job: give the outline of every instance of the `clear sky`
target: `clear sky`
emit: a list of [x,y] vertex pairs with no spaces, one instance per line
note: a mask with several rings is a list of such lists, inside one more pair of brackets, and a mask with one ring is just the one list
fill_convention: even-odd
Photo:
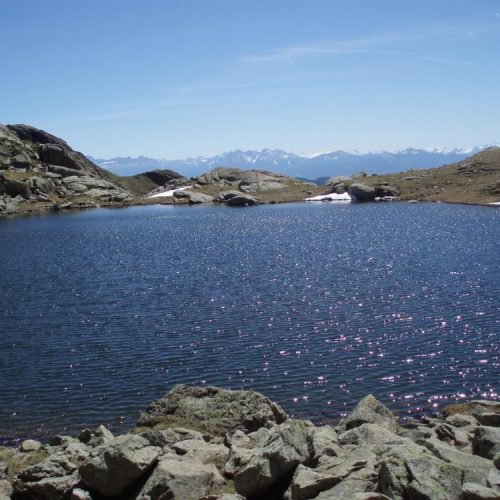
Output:
[[414,147],[461,147],[500,142],[500,0],[51,0],[0,0],[1,39],[0,123],[28,123],[64,138],[77,150],[99,157],[144,155],[172,159],[221,153],[233,149],[278,148],[297,153],[347,149],[369,150]]

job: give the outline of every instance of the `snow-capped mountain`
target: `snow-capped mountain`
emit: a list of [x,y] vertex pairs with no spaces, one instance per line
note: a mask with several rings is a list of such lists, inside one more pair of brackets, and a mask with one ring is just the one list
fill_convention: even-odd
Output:
[[178,160],[160,160],[146,157],[99,159],[88,157],[96,164],[119,175],[132,175],[154,169],[170,169],[189,177],[200,174],[219,166],[269,170],[296,177],[314,179],[336,175],[350,175],[360,171],[379,174],[403,171],[410,169],[429,168],[459,161],[485,148],[487,146],[464,149],[421,149],[409,148],[395,152],[381,151],[362,153],[355,151],[335,151],[312,154],[295,154],[280,150],[265,149],[260,151],[251,150],[247,151],[236,150],[212,157],[201,157]]

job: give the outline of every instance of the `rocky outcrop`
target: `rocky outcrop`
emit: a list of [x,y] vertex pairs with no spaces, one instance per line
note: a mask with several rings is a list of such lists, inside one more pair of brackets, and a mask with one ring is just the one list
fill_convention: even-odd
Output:
[[241,430],[247,432],[255,431],[270,422],[280,423],[286,420],[287,415],[279,406],[259,393],[251,391],[232,391],[214,387],[198,387],[187,385],[177,385],[161,399],[154,401],[140,417],[138,421],[138,427],[153,427],[169,425],[174,422],[177,426],[187,424],[198,430],[207,431],[219,435],[224,435],[230,431]]
[[250,206],[258,204],[258,199],[253,196],[240,194],[241,195],[231,197],[227,201],[227,205],[230,206],[237,207],[246,206]]
[[[76,152],[64,141],[46,132],[27,125],[0,125],[0,196],[4,197],[0,207],[0,215],[6,215],[25,209],[36,212],[37,207],[44,209],[92,203],[96,199],[100,204],[127,203],[132,200],[132,195],[128,190],[117,184],[115,176],[95,165],[80,153]],[[5,197],[15,200],[15,210],[12,202],[8,204]]]
[[[288,418],[280,408],[262,395],[252,391],[230,391],[216,387],[175,386],[164,398],[151,404],[132,433],[115,437],[103,426],[95,431],[83,430],[77,439],[66,436],[55,436],[48,445],[24,441],[22,450],[1,454],[10,463],[0,463],[0,498],[73,499],[113,498],[134,499],[181,499],[240,500],[244,499],[295,500],[322,499],[383,500],[433,500],[500,499],[500,465],[497,450],[500,443],[498,428],[485,426],[472,416],[459,413],[441,417],[428,417],[401,425],[394,414],[372,395],[363,398],[348,416],[336,426],[316,426],[307,421]],[[180,421],[187,427],[178,427]]]

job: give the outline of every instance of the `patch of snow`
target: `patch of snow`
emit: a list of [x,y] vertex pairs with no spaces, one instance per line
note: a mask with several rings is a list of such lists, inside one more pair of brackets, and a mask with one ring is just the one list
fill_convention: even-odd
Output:
[[153,195],[148,197],[148,199],[154,198],[165,197],[172,197],[176,191],[183,191],[192,188],[192,186],[186,186],[184,187],[166,191],[159,193],[157,193]]
[[494,206],[500,206],[500,202],[491,202],[493,203],[489,203],[489,205]]
[[305,201],[311,201],[315,202],[320,201],[345,202],[349,202],[352,200],[351,196],[347,193],[339,194],[335,193],[325,195],[321,195],[309,198],[306,198]]

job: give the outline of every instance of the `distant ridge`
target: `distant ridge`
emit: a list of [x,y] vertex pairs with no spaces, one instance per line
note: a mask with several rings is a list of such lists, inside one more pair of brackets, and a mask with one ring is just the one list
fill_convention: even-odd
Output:
[[129,157],[119,157],[108,159],[88,158],[98,165],[118,175],[126,176],[158,169],[168,169],[177,171],[186,176],[195,176],[214,168],[222,166],[246,169],[264,169],[283,173],[290,176],[313,179],[335,175],[351,175],[356,172],[376,173],[380,174],[404,171],[410,169],[430,168],[457,162],[488,147],[488,146],[463,149],[421,149],[409,148],[395,152],[381,151],[362,153],[350,150],[346,151],[341,150],[304,155],[299,155],[276,149],[251,150],[247,151],[237,150],[210,157],[202,157],[177,160],[163,160],[140,156],[135,158]]

